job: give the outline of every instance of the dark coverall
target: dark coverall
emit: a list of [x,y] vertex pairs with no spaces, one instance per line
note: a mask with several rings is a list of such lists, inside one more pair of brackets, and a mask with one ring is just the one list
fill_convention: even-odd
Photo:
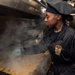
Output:
[[[64,25],[61,31],[62,32],[55,33],[53,29],[48,29],[39,45],[35,46],[32,47],[27,49],[26,51],[32,50],[36,53],[46,51],[44,50],[49,50],[52,58],[52,62],[54,63],[52,69],[51,73],[53,74],[47,74],[50,75],[75,75],[75,31],[71,28],[66,25]],[[62,50],[60,54],[61,55],[57,55],[55,52],[55,46],[57,45],[61,45],[63,49]]]

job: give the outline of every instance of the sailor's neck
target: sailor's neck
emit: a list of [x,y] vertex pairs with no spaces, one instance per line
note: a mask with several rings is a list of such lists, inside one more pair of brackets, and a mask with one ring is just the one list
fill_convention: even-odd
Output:
[[60,32],[61,31],[63,27],[63,23],[61,22],[60,22],[55,26],[54,31],[55,32]]

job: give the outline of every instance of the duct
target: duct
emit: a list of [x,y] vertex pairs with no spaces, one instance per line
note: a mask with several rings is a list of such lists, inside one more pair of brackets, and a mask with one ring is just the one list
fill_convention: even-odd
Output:
[[36,18],[41,17],[42,13],[41,9],[43,6],[35,1],[31,0],[0,0],[0,15],[3,16],[9,16],[16,17],[29,18]]

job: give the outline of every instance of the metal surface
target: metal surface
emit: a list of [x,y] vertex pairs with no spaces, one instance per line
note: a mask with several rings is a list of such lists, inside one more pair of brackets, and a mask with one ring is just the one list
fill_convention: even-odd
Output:
[[0,0],[0,15],[3,16],[12,16],[19,17],[32,18],[36,18],[41,16],[42,12],[41,13],[41,8],[42,6],[38,3],[32,0]]

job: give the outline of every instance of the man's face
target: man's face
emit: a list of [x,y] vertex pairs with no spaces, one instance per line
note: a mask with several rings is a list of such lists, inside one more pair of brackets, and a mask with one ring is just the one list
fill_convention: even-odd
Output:
[[53,27],[57,25],[58,21],[58,16],[59,15],[55,14],[49,12],[46,12],[46,14],[45,21],[48,27]]

